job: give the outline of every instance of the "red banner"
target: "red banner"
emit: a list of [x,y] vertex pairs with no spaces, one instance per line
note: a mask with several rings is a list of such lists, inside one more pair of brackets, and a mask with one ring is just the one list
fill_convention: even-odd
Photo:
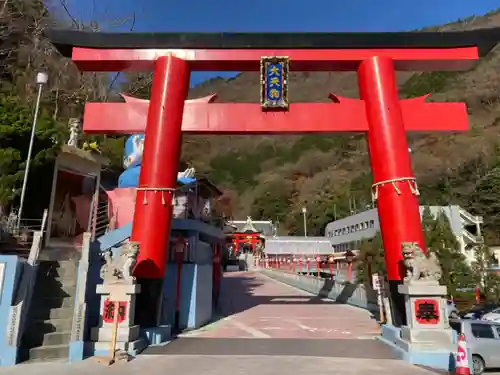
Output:
[[112,323],[115,318],[116,306],[118,303],[118,315],[117,319],[119,323],[123,322],[126,318],[128,302],[123,301],[117,302],[112,301],[107,298],[104,303],[102,314],[102,318],[104,322],[108,323]]
[[419,324],[438,324],[440,319],[439,305],[437,300],[433,299],[418,299],[414,301],[416,320]]

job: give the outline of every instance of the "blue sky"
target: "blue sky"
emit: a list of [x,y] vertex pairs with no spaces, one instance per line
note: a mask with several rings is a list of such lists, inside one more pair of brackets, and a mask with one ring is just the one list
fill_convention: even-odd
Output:
[[[134,32],[213,32],[217,31],[234,32],[314,32],[369,31],[396,31],[411,30],[446,23],[475,14],[481,15],[500,6],[499,0],[377,0],[317,0],[313,1],[295,0],[278,1],[226,0],[187,0],[183,1],[163,0],[66,0],[67,5],[74,17],[83,20],[95,19],[109,31],[128,31],[131,24],[126,22],[118,26],[110,24],[110,20],[120,23],[135,14]],[[192,84],[198,83],[208,78],[225,74],[219,73],[194,73],[192,79]]]

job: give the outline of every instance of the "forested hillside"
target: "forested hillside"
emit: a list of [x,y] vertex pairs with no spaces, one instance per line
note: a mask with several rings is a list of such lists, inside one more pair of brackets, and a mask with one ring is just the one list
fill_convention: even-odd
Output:
[[[220,204],[224,212],[237,218],[250,214],[256,219],[280,220],[280,227],[291,233],[301,232],[302,222],[301,210],[304,205],[308,207],[310,235],[321,235],[326,223],[333,219],[350,213],[349,202],[354,200],[357,211],[371,204],[370,186],[371,178],[365,139],[361,136],[303,136],[187,136],[184,140],[183,159],[227,191]],[[68,59],[61,58],[42,34],[44,28],[54,25],[99,31],[99,25],[84,25],[62,13],[48,12],[40,0],[19,0],[0,8],[0,120],[0,205],[4,208],[16,203],[21,185],[23,163],[26,156],[35,89],[34,76],[39,69],[48,71],[50,80],[43,97],[43,113],[37,134],[35,163],[29,189],[33,214],[46,203],[37,197],[51,178],[51,162],[67,135],[67,123],[70,117],[80,117],[85,101],[118,100],[116,94],[120,89],[134,96],[145,97],[149,95],[150,75],[128,75],[121,79],[105,74],[80,74]],[[426,204],[458,203],[487,218],[488,236],[491,242],[499,241],[495,228],[500,224],[500,152],[497,134],[500,129],[500,51],[498,47],[472,69],[462,73],[402,73],[398,77],[402,97],[412,97],[432,92],[431,101],[465,101],[469,107],[471,131],[465,134],[439,134],[413,135],[409,136],[415,174],[421,187],[421,201]],[[293,102],[327,101],[329,92],[348,97],[358,97],[356,75],[351,73],[294,73],[290,81],[290,97]],[[220,102],[257,102],[259,98],[259,74],[243,73],[230,80],[213,79],[191,89],[190,98],[216,93]],[[486,15],[472,17],[434,29],[446,31],[500,26],[500,11],[494,11]],[[101,148],[113,161],[110,170],[112,179],[119,172],[123,138],[97,137]],[[116,87],[124,80],[123,87]]]
[[[39,0],[19,0],[17,1],[3,1],[0,7],[0,210],[4,212],[18,205],[28,147],[37,89],[35,79],[37,72],[43,71],[48,73],[49,81],[43,91],[40,116],[38,122],[32,162],[30,171],[24,217],[31,218],[39,218],[49,202],[54,159],[60,148],[68,139],[68,120],[72,117],[81,117],[84,103],[90,100],[106,100],[113,95],[110,76],[101,74],[89,74],[81,75],[70,61],[61,57],[46,38],[42,37],[44,30],[51,26],[84,28],[61,13],[57,17],[46,8],[47,3]],[[101,149],[112,158],[111,173],[115,174],[120,169],[123,140],[100,137]]]
[[[254,218],[279,219],[281,227],[292,233],[302,233],[302,207],[307,206],[310,217],[308,228],[313,234],[322,235],[326,222],[350,213],[350,200],[359,212],[371,203],[370,187],[372,182],[365,139],[361,136],[340,136],[304,135],[300,136],[248,136],[186,137],[183,158],[226,190],[226,212],[240,218],[250,213]],[[401,97],[413,97],[431,93],[430,101],[465,101],[469,108],[471,132],[463,134],[443,134],[409,135],[414,170],[421,188],[421,200],[423,204],[438,204],[457,203],[487,217],[486,227],[490,241],[498,241],[495,228],[500,221],[497,217],[500,193],[500,169],[497,133],[500,129],[500,51],[498,47],[468,72],[398,73]],[[294,73],[291,78],[289,93],[292,102],[327,102],[329,92],[348,97],[358,97],[357,79],[355,73]],[[191,89],[190,98],[216,93],[220,102],[259,102],[259,73],[244,73],[231,80],[213,79]],[[422,30],[423,32],[437,30],[448,31],[500,26],[500,11],[493,11],[486,15],[471,17],[448,25]],[[129,82],[124,89],[133,95],[146,98],[149,94],[148,76],[129,76]]]

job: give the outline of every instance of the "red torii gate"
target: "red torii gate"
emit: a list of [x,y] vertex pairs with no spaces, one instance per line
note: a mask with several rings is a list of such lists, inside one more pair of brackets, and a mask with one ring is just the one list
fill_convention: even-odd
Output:
[[[408,33],[216,34],[135,33],[113,34],[72,31],[51,31],[49,36],[57,48],[83,71],[114,71],[155,70],[150,101],[127,98],[126,103],[88,103],[85,110],[84,131],[91,133],[145,133],[145,144],[131,239],[140,243],[140,252],[135,274],[141,278],[163,278],[172,213],[171,200],[163,197],[175,188],[181,143],[182,132],[203,134],[244,133],[301,133],[366,132],[384,247],[387,270],[394,298],[403,276],[401,268],[401,242],[416,242],[425,250],[417,198],[418,188],[412,172],[405,131],[467,131],[467,111],[463,103],[425,103],[425,97],[407,100],[399,100],[394,71],[468,70],[481,54],[488,52],[498,42],[499,28],[466,32],[434,33]],[[212,103],[212,97],[186,102],[191,71],[260,71],[261,59],[266,56],[284,56],[288,58],[290,71],[357,71],[361,100],[341,98],[331,95],[332,103],[295,103],[280,111],[264,110],[260,104]]]

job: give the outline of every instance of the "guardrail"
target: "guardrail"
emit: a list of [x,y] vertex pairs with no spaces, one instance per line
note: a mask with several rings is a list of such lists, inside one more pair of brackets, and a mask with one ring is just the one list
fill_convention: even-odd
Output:
[[26,325],[25,322],[27,318],[38,269],[39,259],[39,254],[42,247],[44,233],[48,214],[48,210],[46,209],[40,222],[40,230],[35,232],[28,259],[23,265],[23,271],[21,274],[21,279],[18,287],[14,295],[13,302],[9,312],[8,329],[9,334],[7,340],[10,346],[18,348]]
[[377,294],[373,289],[367,288],[363,285],[354,284],[347,282],[340,282],[328,279],[324,279],[312,276],[299,275],[293,273],[270,269],[261,269],[260,272],[268,277],[318,296],[322,298],[327,298],[337,302],[351,305],[368,310],[379,320],[379,307],[377,301]]
[[466,219],[472,224],[481,223],[483,223],[483,217],[481,216],[476,216],[471,214],[462,208],[460,206],[458,209],[460,215]]

